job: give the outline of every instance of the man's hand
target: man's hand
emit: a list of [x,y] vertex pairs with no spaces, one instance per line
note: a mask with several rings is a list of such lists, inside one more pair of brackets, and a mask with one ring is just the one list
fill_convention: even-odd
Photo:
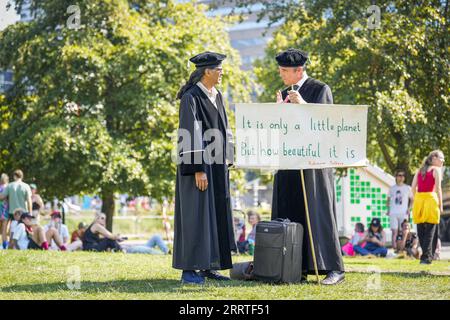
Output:
[[280,90],[278,90],[276,94],[276,103],[283,103],[282,94]]
[[307,102],[303,99],[298,91],[292,90],[290,91],[288,91],[289,97],[290,102],[293,103],[302,104],[306,104]]
[[207,189],[208,183],[207,177],[206,173],[202,172],[196,172],[195,175],[195,180],[197,188],[201,191],[205,191]]

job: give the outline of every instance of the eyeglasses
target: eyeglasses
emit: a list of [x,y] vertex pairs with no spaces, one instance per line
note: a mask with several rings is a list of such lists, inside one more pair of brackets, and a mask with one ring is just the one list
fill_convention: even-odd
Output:
[[405,174],[398,174],[395,176],[400,177],[405,177]]

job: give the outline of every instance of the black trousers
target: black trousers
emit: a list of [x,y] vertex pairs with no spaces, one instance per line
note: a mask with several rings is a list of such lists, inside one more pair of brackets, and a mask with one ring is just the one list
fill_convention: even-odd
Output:
[[84,244],[83,246],[83,250],[88,251],[94,251],[101,252],[106,251],[109,249],[121,250],[121,247],[117,241],[105,238],[103,239],[102,239],[98,242],[94,244],[89,244],[85,246]]
[[420,259],[423,261],[432,261],[434,254],[436,250],[438,239],[438,224],[421,223],[423,224],[417,224],[417,227],[419,242],[422,249],[422,255]]

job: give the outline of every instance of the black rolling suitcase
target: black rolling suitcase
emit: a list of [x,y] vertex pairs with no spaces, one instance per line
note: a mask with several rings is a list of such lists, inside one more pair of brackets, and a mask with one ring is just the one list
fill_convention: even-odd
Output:
[[302,273],[302,251],[303,229],[302,224],[290,222],[289,220],[278,219],[273,221],[264,221],[257,224],[256,229],[254,260],[254,269],[253,273],[255,278],[266,282],[281,283],[293,283],[300,282]]

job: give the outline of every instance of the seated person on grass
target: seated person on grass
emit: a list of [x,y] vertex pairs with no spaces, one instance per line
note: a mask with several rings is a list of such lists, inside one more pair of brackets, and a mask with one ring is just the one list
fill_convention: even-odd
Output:
[[12,216],[13,219],[10,225],[9,234],[9,244],[8,248],[10,249],[14,249],[13,246],[12,240],[14,235],[14,231],[20,220],[21,215],[25,212],[25,210],[21,208],[18,208],[14,210],[13,217]]
[[401,225],[401,230],[397,237],[397,250],[400,252],[406,252],[407,256],[417,258],[415,259],[420,259],[419,244],[418,237],[416,233],[410,230],[410,223],[405,219]]
[[[49,224],[48,224],[44,227],[44,231],[46,232],[51,228],[53,228],[57,230],[60,237],[65,247],[68,247],[69,239],[69,234],[68,227],[64,224],[62,222],[62,216],[60,212],[58,211],[53,211],[51,215],[51,220]],[[58,248],[55,242],[51,241],[50,245],[50,249],[53,250],[58,250]]]
[[18,225],[14,228],[12,240],[11,240],[13,249],[25,250],[29,249],[40,250],[48,250],[49,246],[48,241],[54,240],[56,244],[57,244],[61,251],[65,251],[66,249],[59,235],[57,230],[55,228],[51,228],[46,232],[44,232],[44,228],[38,225],[34,216],[26,212],[21,215]]
[[97,213],[93,222],[86,230],[83,236],[82,243],[84,251],[98,251],[96,252],[112,251],[116,252],[119,251],[123,251],[119,243],[124,240],[120,235],[113,234],[106,229],[106,215],[103,213]]
[[364,248],[360,245],[354,246],[355,252],[363,256],[373,255],[377,256],[386,257],[388,251],[385,246],[386,240],[386,236],[382,226],[381,227],[381,222],[379,218],[373,218],[369,227],[362,242],[366,242]]
[[239,252],[239,253],[243,253],[246,251],[246,247],[247,243],[245,238],[246,236],[246,230],[245,223],[244,219],[242,219],[238,217],[234,217],[233,219],[234,225],[235,238],[237,242],[237,248]]
[[[155,235],[150,238],[150,240],[144,245],[135,245],[124,247],[126,253],[132,253],[153,254],[169,254],[169,249],[164,241],[160,235]],[[155,249],[156,246],[159,250]]]
[[68,246],[68,251],[71,251],[82,250],[83,246],[82,245],[82,239],[86,230],[87,226],[84,222],[80,222],[78,225],[78,229],[73,232],[71,236],[71,242]]
[[254,245],[255,242],[256,232],[256,225],[261,221],[261,217],[258,213],[251,211],[249,211],[247,215],[248,215],[248,223],[251,225],[252,229],[247,237],[247,241],[250,243],[251,241]]
[[246,241],[239,243],[238,244],[239,251],[242,253],[246,252],[250,252],[249,251],[250,244],[255,245],[256,230],[256,226],[261,220],[261,219],[260,215],[256,212],[250,210],[247,214],[248,222],[251,225],[252,229],[248,235]]
[[354,233],[350,241],[343,245],[342,248],[344,255],[349,256],[355,256],[355,251],[354,247],[359,246],[360,248],[364,248],[366,244],[365,237],[365,232],[364,234],[365,229],[364,224],[360,223],[356,223]]

